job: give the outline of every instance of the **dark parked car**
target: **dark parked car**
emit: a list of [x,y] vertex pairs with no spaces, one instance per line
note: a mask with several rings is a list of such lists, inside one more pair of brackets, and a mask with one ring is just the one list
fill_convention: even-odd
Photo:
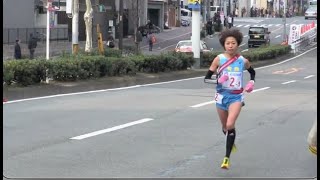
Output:
[[270,45],[270,39],[269,35],[270,33],[267,28],[260,26],[254,26],[256,27],[251,27],[249,28],[249,32],[248,47],[250,48],[256,46],[266,45]]

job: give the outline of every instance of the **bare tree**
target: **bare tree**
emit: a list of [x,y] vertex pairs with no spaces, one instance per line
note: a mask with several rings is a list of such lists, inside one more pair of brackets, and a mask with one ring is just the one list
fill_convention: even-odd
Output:
[[91,0],[86,0],[86,11],[84,15],[84,19],[86,28],[86,39],[85,52],[92,52],[92,24],[93,14],[93,10],[91,2]]
[[139,0],[130,0],[131,2],[131,11],[129,13],[129,22],[131,22],[133,23],[135,39],[133,40],[135,40],[136,48],[136,53],[140,52],[139,51],[139,45],[140,43],[137,38],[139,24],[139,18],[140,10],[139,6],[143,5],[141,4],[141,0],[140,1],[139,3]]

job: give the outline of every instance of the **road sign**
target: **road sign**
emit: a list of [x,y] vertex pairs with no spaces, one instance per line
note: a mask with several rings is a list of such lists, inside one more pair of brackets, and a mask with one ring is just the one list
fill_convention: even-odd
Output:
[[201,0],[188,0],[188,8],[191,8],[193,10],[200,10],[201,6]]

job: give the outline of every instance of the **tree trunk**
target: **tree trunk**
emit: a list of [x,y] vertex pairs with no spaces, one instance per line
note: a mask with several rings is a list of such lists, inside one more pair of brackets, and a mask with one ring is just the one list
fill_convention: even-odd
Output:
[[78,37],[79,35],[78,27],[79,23],[79,0],[73,0],[72,13],[72,50],[73,54],[77,54],[79,49]]
[[86,39],[85,52],[92,52],[92,27],[93,11],[91,1],[92,0],[86,0],[86,11],[84,15],[84,19],[86,28]]

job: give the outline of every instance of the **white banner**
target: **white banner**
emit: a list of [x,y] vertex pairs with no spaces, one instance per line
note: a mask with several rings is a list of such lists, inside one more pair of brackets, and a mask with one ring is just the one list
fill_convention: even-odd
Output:
[[296,41],[300,39],[301,35],[300,33],[301,25],[292,24],[291,26],[290,24],[290,27],[288,39],[288,44],[291,45],[295,43],[296,43]]

